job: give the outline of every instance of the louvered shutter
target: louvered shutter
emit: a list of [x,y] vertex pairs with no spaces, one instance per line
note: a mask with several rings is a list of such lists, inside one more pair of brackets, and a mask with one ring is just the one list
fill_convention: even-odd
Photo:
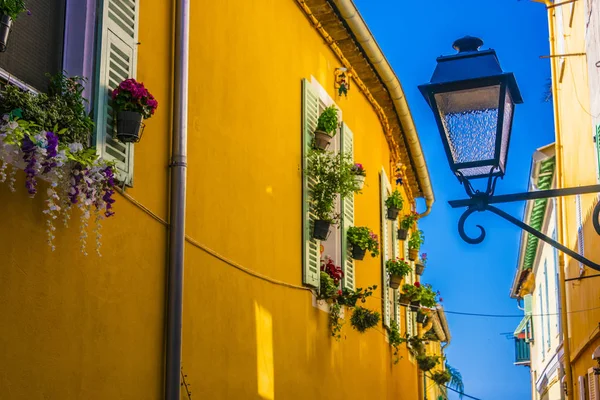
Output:
[[114,161],[117,169],[117,176],[119,180],[131,186],[133,182],[133,144],[125,144],[116,140],[114,130],[115,123],[110,98],[111,90],[115,89],[122,80],[135,77],[137,53],[137,39],[139,8],[139,0],[103,0],[103,6],[100,53],[98,57],[99,62],[98,85],[96,92],[96,144],[101,156],[107,160]]
[[587,375],[588,387],[588,396],[589,400],[600,400],[600,395],[598,385],[598,376],[594,374],[594,370],[595,369],[591,368],[588,371]]
[[382,247],[381,256],[382,280],[382,302],[383,322],[385,326],[389,327],[390,323],[390,316],[389,281],[388,275],[386,269],[385,264],[388,259],[389,244],[388,234],[389,236],[388,223],[386,217],[386,207],[385,202],[389,194],[389,182],[386,173],[382,167],[380,175],[381,201],[381,243]]
[[579,391],[579,400],[587,400],[586,397],[585,376],[580,376],[578,377]]
[[[303,182],[302,193],[303,197],[302,208],[302,221],[303,231],[302,235],[303,245],[302,260],[303,258],[303,284],[318,288],[320,279],[320,241],[312,238],[312,230],[315,218],[310,209],[310,199],[313,182],[303,173]],[[318,95],[307,80],[305,78],[302,83],[302,161],[303,171],[307,169],[307,157],[312,145],[313,133],[317,126],[318,112]]]
[[[411,335],[413,335],[413,326],[412,321],[413,323],[412,313],[407,305],[405,308],[406,326],[406,332]],[[403,251],[403,257],[407,262],[411,263],[408,259],[408,251],[409,253],[408,244],[408,240],[403,241],[404,246]],[[411,271],[405,278],[406,283],[410,284],[414,283],[413,277],[413,273]]]
[[[583,223],[582,212],[581,199],[581,195],[576,195],[576,219],[577,223],[578,241],[578,253],[583,256],[584,254],[584,246]],[[583,264],[580,262],[579,264],[580,268],[583,268]]]
[[[392,226],[392,258],[395,259],[399,257],[399,242],[397,237],[397,233],[399,225],[397,220],[394,220]],[[400,317],[400,308],[399,303],[400,289],[393,289],[394,297],[393,295],[394,302],[393,300],[394,314],[394,318],[399,328],[400,328],[401,324]]]
[[[344,274],[342,282],[344,288],[351,290],[355,290],[355,262],[351,255],[351,250],[347,238],[347,234],[348,228],[354,225],[354,193],[342,199],[342,225],[341,229],[342,239],[342,266]],[[342,125],[341,148],[343,153],[351,155],[353,160],[353,134],[345,123]]]

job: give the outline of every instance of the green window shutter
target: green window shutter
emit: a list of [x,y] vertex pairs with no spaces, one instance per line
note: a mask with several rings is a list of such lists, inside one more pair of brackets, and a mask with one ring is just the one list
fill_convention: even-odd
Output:
[[[302,202],[302,225],[303,229],[302,233],[303,247],[302,257],[303,269],[303,284],[313,287],[318,288],[320,280],[320,241],[312,238],[312,229],[315,218],[310,209],[310,195],[313,184],[303,172]],[[307,157],[312,145],[313,133],[317,126],[318,112],[318,95],[307,80],[305,78],[302,83],[302,161],[303,171],[307,169]]]
[[388,327],[390,326],[390,309],[389,286],[388,277],[385,264],[388,259],[389,244],[388,234],[389,236],[388,223],[386,216],[386,207],[385,202],[389,194],[389,182],[384,169],[382,167],[380,175],[381,203],[381,242],[382,246],[381,257],[382,279],[382,302],[383,324]]
[[[343,199],[341,203],[342,207],[342,219],[341,223],[342,245],[342,266],[344,274],[342,282],[343,287],[351,290],[355,290],[355,262],[351,255],[351,250],[347,240],[347,234],[348,228],[354,225],[354,196],[352,193],[351,195]],[[342,125],[341,146],[342,152],[345,154],[349,154],[353,157],[353,134],[345,123]]]
[[[399,227],[398,221],[396,219],[392,224],[392,258],[395,259],[399,257],[399,245],[397,236],[397,232]],[[401,326],[400,313],[399,299],[400,295],[400,289],[394,289],[393,303],[394,311],[394,318],[399,328]]]
[[110,98],[111,90],[117,87],[122,80],[135,77],[137,53],[137,39],[139,8],[139,0],[103,0],[99,40],[99,53],[97,57],[99,63],[95,106],[96,132],[96,145],[103,159],[114,161],[116,166],[118,179],[130,186],[133,184],[133,144],[125,144],[117,141],[114,135],[114,122]]

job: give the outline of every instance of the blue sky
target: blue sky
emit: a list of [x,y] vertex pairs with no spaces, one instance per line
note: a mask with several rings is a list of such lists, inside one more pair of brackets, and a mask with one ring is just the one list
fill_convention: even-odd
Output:
[[[432,114],[417,89],[418,85],[429,81],[438,55],[453,54],[452,41],[467,34],[484,39],[484,48],[495,48],[504,71],[515,73],[525,103],[517,106],[506,177],[497,183],[498,194],[526,191],[531,157],[535,149],[554,141],[552,105],[543,102],[546,80],[551,77],[549,61],[538,57],[549,53],[546,9],[542,5],[525,0],[441,0],[419,1],[379,0],[355,0],[356,4],[401,81],[412,111],[425,153],[436,197],[432,213],[420,222],[426,236],[425,250],[431,259],[422,280],[441,290],[446,310],[475,313],[518,314],[515,301],[509,298],[509,290],[516,267],[520,230],[488,212],[471,216],[467,223],[467,232],[476,233],[475,223],[483,225],[489,234],[481,245],[470,245],[463,242],[457,234],[457,222],[463,210],[452,210],[447,204],[448,200],[465,198],[464,190],[450,172]],[[449,362],[461,371],[465,384],[465,392],[483,400],[530,399],[529,368],[514,366],[514,343],[502,334],[514,330],[520,318],[482,318],[447,314],[453,339],[447,350]],[[524,202],[500,206],[516,217],[523,217]]]

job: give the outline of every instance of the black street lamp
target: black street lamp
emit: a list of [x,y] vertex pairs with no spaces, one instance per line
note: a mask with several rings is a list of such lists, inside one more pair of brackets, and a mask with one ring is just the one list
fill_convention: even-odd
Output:
[[[474,244],[481,243],[485,237],[485,229],[477,224],[481,234],[474,238],[467,236],[464,229],[465,220],[473,213],[489,210],[555,247],[582,263],[600,272],[600,266],[583,257],[491,204],[600,192],[600,184],[575,188],[549,190],[494,196],[497,179],[505,176],[515,105],[523,102],[514,74],[502,72],[495,50],[478,50],[484,44],[481,39],[467,36],[454,42],[453,46],[459,54],[437,57],[437,65],[430,82],[418,87],[434,113],[449,164],[451,169],[465,189],[470,199],[450,201],[452,208],[467,207],[459,222],[459,234],[467,243]],[[470,180],[488,178],[486,191],[474,190]],[[595,229],[600,236],[600,201],[596,206],[592,215]]]

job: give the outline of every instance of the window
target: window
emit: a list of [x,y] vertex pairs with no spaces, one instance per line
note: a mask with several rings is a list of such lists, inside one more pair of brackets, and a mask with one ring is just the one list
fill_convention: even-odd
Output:
[[65,6],[65,0],[27,0],[26,5],[32,15],[22,15],[14,22],[7,44],[7,51],[0,56],[0,69],[4,70],[9,76],[14,77],[27,84],[39,91],[45,91],[47,87],[47,80],[46,73],[55,74],[62,72],[62,59]]
[[541,355],[542,359],[544,359],[545,351],[545,318],[546,318],[543,305],[543,302],[542,287],[540,283],[538,290],[539,311],[540,317],[540,324],[541,340],[540,345]]
[[[341,214],[339,228],[333,226],[327,239],[322,241],[312,238],[312,231],[316,216],[311,212],[310,205],[311,188],[313,184],[304,173],[303,176],[303,284],[314,287],[319,289],[321,259],[327,257],[331,258],[335,264],[342,267],[344,274],[341,285],[345,288],[355,290],[355,274],[354,261],[350,256],[350,249],[347,243],[346,234],[348,228],[354,224],[354,196],[349,196],[342,201],[338,196],[336,203],[336,213]],[[313,133],[316,128],[319,115],[327,107],[335,104],[321,85],[313,78],[312,83],[305,79],[302,84],[302,108],[303,122],[302,133],[303,139],[302,160],[303,170],[307,169],[307,156],[312,147]],[[353,133],[346,124],[342,124],[341,130],[333,139],[328,150],[337,153],[341,151],[353,154]],[[338,109],[338,116],[341,120],[341,110]]]
[[97,52],[97,57],[100,61],[96,79],[95,113],[96,127],[96,145],[103,159],[114,161],[116,166],[118,179],[131,187],[133,183],[133,143],[125,144],[118,141],[114,138],[114,123],[110,97],[111,90],[117,87],[122,80],[135,77],[137,56],[139,0],[105,0],[101,15],[98,35],[99,37]]
[[396,295],[389,286],[389,278],[386,269],[385,262],[391,258],[392,234],[392,221],[388,220],[386,216],[386,212],[387,208],[385,202],[391,193],[391,186],[387,176],[383,167],[380,172],[380,193],[381,231],[382,251],[381,255],[382,281],[382,300],[383,322],[384,326],[389,327],[390,325],[391,312],[394,310],[392,303]]
[[594,373],[594,369],[590,368],[587,372],[588,394],[588,399],[591,400],[600,400],[600,396],[598,384],[598,376]]
[[[544,262],[544,269],[545,291],[545,302],[546,312],[549,314],[549,293],[548,276],[547,259],[545,259]],[[550,314],[546,318],[547,340],[547,346],[549,350],[551,346],[550,321]]]

